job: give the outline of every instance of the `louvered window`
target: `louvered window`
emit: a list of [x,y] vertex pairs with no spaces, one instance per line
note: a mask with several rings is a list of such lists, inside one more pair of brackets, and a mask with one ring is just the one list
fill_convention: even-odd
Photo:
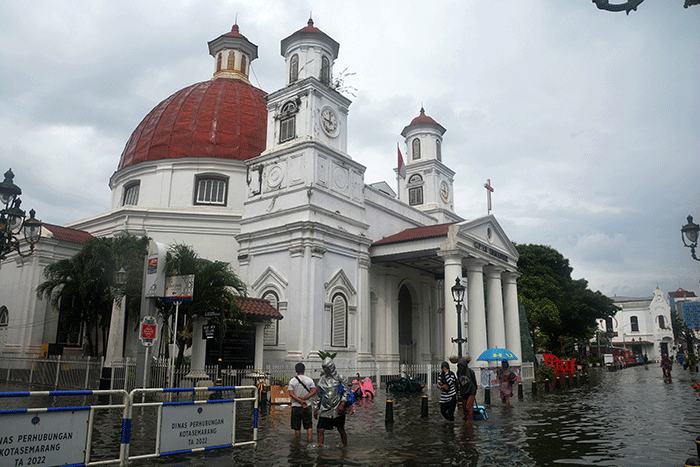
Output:
[[[267,324],[264,330],[263,342],[265,346],[278,346],[278,320],[274,319],[269,323]],[[268,292],[263,295],[263,299],[268,300],[273,308],[279,310],[278,305],[278,299],[277,295],[273,292]]]
[[423,204],[423,180],[421,176],[417,174],[413,174],[409,179],[408,184],[409,200],[409,205],[413,206]]
[[4,306],[0,306],[0,327],[7,327],[9,322],[9,312],[6,306],[2,305]]
[[416,160],[421,158],[421,146],[419,138],[415,138],[412,142],[412,150],[413,160]]
[[340,293],[334,296],[332,304],[331,333],[331,346],[336,347],[347,347],[347,324],[348,308],[346,299]]
[[639,332],[639,327],[638,320],[637,316],[632,316],[630,317],[631,331],[634,332]]
[[229,52],[228,56],[227,65],[227,69],[230,70],[234,70],[235,68],[235,53],[233,52]]
[[123,200],[122,204],[123,206],[130,205],[137,205],[139,196],[140,184],[136,183],[129,186],[125,187]]
[[226,205],[227,189],[227,179],[209,177],[197,177],[195,204]]

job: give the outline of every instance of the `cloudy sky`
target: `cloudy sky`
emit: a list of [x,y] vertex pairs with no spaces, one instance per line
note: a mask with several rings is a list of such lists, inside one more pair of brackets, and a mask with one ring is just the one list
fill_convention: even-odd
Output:
[[153,107],[179,89],[211,78],[215,62],[208,54],[207,42],[229,31],[237,16],[241,33],[259,47],[259,58],[252,64],[253,84],[270,93],[285,84],[279,41],[304,26],[311,13],[316,25],[342,45],[333,71],[347,70],[346,85],[354,89],[350,108],[348,150],[353,158],[367,167],[365,182],[385,180],[395,188],[396,147],[402,129],[421,109],[444,126],[443,161],[455,171],[455,203],[458,214],[467,219],[486,214],[485,179],[494,185],[493,212],[513,242],[551,245],[570,260],[574,278],[586,278],[591,288],[609,295],[649,296],[657,286],[666,293],[679,287],[700,293],[700,265],[681,244],[680,229],[689,213],[700,222],[700,6],[683,9],[683,0],[648,0],[629,15],[598,10],[590,0],[412,1],[361,2],[347,1],[89,1],[0,2],[0,171],[13,168],[26,210],[34,207],[45,222],[62,224],[109,210],[109,181],[132,130]]

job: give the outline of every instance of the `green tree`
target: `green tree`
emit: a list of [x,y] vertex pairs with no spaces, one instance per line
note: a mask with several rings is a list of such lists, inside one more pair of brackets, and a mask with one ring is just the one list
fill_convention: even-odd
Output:
[[562,353],[563,341],[567,341],[567,347],[572,347],[574,342],[588,339],[594,335],[597,328],[597,320],[614,315],[617,309],[612,300],[600,293],[589,290],[587,281],[583,279],[575,280],[571,278],[572,269],[568,260],[550,246],[527,244],[515,244],[519,253],[518,270],[522,274],[518,281],[518,291],[520,303],[524,307],[535,354],[538,348],[543,348],[556,353]]
[[[248,295],[245,283],[239,279],[228,263],[220,261],[211,261],[200,258],[191,247],[183,244],[174,244],[169,247],[166,257],[165,273],[166,277],[195,274],[193,301],[183,302],[180,306],[180,315],[178,319],[184,321],[184,326],[178,325],[178,335],[176,339],[179,350],[175,366],[180,367],[185,347],[191,345],[192,319],[197,316],[203,317],[208,314],[218,314],[223,307],[224,320],[223,325],[225,330],[241,330],[247,323],[246,317],[241,308],[241,301]],[[170,323],[175,311],[174,305],[160,301],[158,307],[165,322]]]
[[[124,288],[127,297],[126,312],[132,319],[137,320],[140,312],[140,300],[142,284],[143,263],[147,252],[148,238],[128,235],[114,238],[92,238],[86,241],[80,251],[70,258],[48,265],[43,272],[45,280],[37,288],[37,297],[49,299],[52,307],[59,311],[59,326],[67,331],[78,332],[83,328],[86,342],[87,352],[90,356],[104,355],[107,343],[107,335],[111,317],[114,288],[114,272],[122,268],[127,271],[127,282]],[[102,350],[98,349],[98,343],[102,343]]]

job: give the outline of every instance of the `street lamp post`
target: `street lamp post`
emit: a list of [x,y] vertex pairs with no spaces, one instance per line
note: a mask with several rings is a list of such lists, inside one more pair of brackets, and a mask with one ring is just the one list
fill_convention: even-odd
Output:
[[[700,261],[696,254],[695,250],[698,244],[698,238],[700,230],[700,225],[693,223],[693,217],[689,215],[687,218],[688,224],[687,224],[681,228],[681,236],[684,246],[691,249],[691,255],[694,260]],[[686,241],[687,238],[688,244]]]
[[462,349],[462,344],[467,342],[467,339],[463,339],[462,336],[461,310],[465,291],[465,287],[461,283],[461,278],[457,277],[455,281],[455,285],[451,289],[452,295],[456,305],[457,317],[457,326],[458,335],[457,339],[452,338],[452,342],[458,344],[458,357],[462,358],[463,354]]
[[[30,210],[30,216],[27,220],[25,211],[20,209],[21,201],[19,197],[22,193],[21,188],[13,183],[14,174],[10,168],[4,175],[4,180],[0,185],[0,203],[2,208],[0,211],[0,260],[4,260],[10,252],[15,252],[21,257],[25,257],[33,254],[34,246],[40,239],[42,222],[36,219],[34,209]],[[29,252],[23,253],[20,249],[20,239],[17,237],[21,231],[30,247]]]

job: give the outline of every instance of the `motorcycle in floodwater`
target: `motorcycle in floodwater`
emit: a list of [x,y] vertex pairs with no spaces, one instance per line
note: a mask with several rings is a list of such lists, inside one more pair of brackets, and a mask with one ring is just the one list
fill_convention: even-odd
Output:
[[400,392],[421,392],[425,386],[424,381],[419,378],[415,378],[409,376],[405,376],[397,378],[387,381],[387,391]]

